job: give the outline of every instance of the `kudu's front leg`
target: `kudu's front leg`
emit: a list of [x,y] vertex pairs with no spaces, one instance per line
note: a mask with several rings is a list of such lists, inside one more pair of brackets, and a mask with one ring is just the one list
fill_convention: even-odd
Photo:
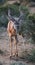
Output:
[[17,45],[18,42],[17,35],[15,35],[15,56],[18,56],[18,52]]

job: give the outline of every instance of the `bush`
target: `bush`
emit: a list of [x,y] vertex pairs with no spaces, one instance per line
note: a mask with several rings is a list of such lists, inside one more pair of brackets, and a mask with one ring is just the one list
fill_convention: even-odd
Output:
[[8,16],[8,6],[4,7],[0,7],[0,13],[3,14],[1,13],[6,13]]
[[29,25],[30,27],[30,31],[32,35],[32,39],[35,43],[35,14],[29,16],[29,20],[31,20],[31,24]]
[[[23,8],[21,5],[21,12],[22,10],[24,17],[23,15],[23,19],[20,27],[19,33],[21,34],[27,38],[25,39],[33,38],[31,39],[32,43],[35,43],[35,14],[31,15],[30,15],[28,10],[27,7],[23,6]],[[20,33],[20,32],[21,32],[22,33]]]
[[7,27],[8,21],[8,20],[4,14],[3,13],[0,17],[0,28],[2,26]]
[[31,52],[31,55],[28,55],[27,59],[32,62],[35,62],[35,50],[34,48]]
[[11,15],[14,16],[19,16],[20,15],[19,10],[19,6],[14,4],[15,5],[4,6],[6,7],[0,7],[0,26],[2,26],[6,27],[8,22],[8,21],[6,17],[7,14],[8,16],[8,9],[12,10],[11,11]]
[[0,21],[0,27],[7,27],[8,21],[4,22],[4,23]]
[[17,5],[9,5],[9,7],[11,11],[11,15],[14,16],[12,15],[16,16],[19,16],[20,14],[19,10],[19,6]]
[[29,14],[28,7],[26,6],[22,6],[24,5],[20,6],[20,10],[24,13]]
[[24,37],[25,33],[27,35],[29,31],[29,29],[27,17],[29,14],[28,8],[25,6],[20,6],[20,9],[23,13],[23,18],[22,22],[20,26],[19,33],[21,32],[21,33]]
[[6,0],[0,0],[0,5],[4,4],[4,3],[8,1]]
[[20,14],[19,10],[19,6],[14,4],[15,5],[8,5],[4,7],[3,6],[1,7],[0,5],[0,12],[2,13],[3,12],[7,14],[8,16],[8,10],[9,8],[11,13],[9,13],[13,16],[17,16],[17,18]]
[[[23,65],[23,63],[13,63],[10,65]],[[25,65],[25,64],[24,63],[24,65]]]
[[29,52],[28,49],[24,49],[21,53],[20,56],[21,58],[31,62],[35,62],[35,49],[31,49]]

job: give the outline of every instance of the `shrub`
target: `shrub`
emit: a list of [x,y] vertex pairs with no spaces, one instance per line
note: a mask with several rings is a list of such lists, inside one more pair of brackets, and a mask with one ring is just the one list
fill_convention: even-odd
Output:
[[31,38],[33,39],[31,39],[32,43],[35,43],[35,14],[31,15],[30,15],[28,10],[27,7],[22,6],[24,7],[22,7],[21,5],[21,11],[22,11],[24,16],[23,17],[23,18],[19,32],[19,33],[22,32],[20,33],[28,39]]
[[11,15],[14,16],[12,15],[16,16],[19,16],[20,14],[19,10],[19,6],[17,5],[9,5],[9,7],[11,11]]
[[20,6],[20,10],[24,13],[29,14],[28,7],[26,6],[22,6],[24,5]]
[[26,64],[20,63],[16,62],[18,63],[13,63],[10,65],[24,65]]
[[4,3],[8,1],[6,0],[0,0],[0,5],[4,4]]
[[0,28],[2,26],[7,27],[8,21],[8,20],[4,14],[3,13],[0,17]]
[[29,14],[28,8],[25,6],[20,6],[20,9],[23,13],[23,18],[22,22],[20,26],[19,33],[21,32],[21,33],[24,37],[25,33],[27,35],[29,31],[29,29],[27,17]]
[[4,7],[3,6],[1,7],[0,5],[0,11],[1,13],[4,12],[8,15],[8,9],[10,9],[11,15],[14,16],[19,16],[20,14],[19,10],[19,6],[14,4],[12,5],[8,5]]
[[32,62],[35,62],[35,50],[34,48],[31,52],[31,55],[28,55],[27,59]]
[[27,49],[26,49],[22,50],[22,51],[20,55],[21,58],[31,62],[35,62],[35,49],[31,49],[29,52]]
[[29,16],[29,20],[31,20],[31,24],[29,25],[30,27],[30,31],[32,35],[32,39],[35,43],[35,14]]
[[[8,15],[8,9],[9,7],[11,11],[11,15],[14,16],[19,16],[20,15],[19,10],[19,6],[14,4],[15,5],[4,6],[6,7],[0,7],[0,26],[2,26],[6,27],[8,22],[7,17],[6,19],[6,15]],[[4,14],[4,18],[3,16]]]
[[7,27],[8,21],[7,19],[7,21],[3,23],[3,22],[0,21],[0,27],[3,27],[1,26],[6,27]]
[[1,14],[4,13],[8,14],[8,6],[4,7],[2,7],[4,6],[0,7],[0,12]]

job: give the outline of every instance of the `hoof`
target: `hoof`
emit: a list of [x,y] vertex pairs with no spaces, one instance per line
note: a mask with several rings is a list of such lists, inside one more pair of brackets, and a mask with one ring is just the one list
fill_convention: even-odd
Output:
[[18,54],[14,55],[17,57],[18,57]]
[[15,55],[12,56],[15,57]]

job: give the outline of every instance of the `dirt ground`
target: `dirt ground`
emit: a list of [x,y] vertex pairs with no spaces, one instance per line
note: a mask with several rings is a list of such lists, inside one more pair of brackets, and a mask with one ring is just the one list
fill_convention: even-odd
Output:
[[[27,61],[19,61],[21,60],[17,61],[12,59],[11,61],[9,57],[10,55],[10,49],[9,44],[10,42],[6,29],[2,27],[1,29],[0,27],[0,50],[2,50],[2,52],[0,54],[0,65],[35,65],[35,63],[27,63]],[[18,35],[18,42],[19,40],[18,45],[18,53],[20,57],[21,54],[23,49],[28,49],[28,51],[32,48],[34,47],[35,49],[35,46],[32,44],[33,45],[29,44],[23,44],[25,43],[25,39],[21,36]]]

